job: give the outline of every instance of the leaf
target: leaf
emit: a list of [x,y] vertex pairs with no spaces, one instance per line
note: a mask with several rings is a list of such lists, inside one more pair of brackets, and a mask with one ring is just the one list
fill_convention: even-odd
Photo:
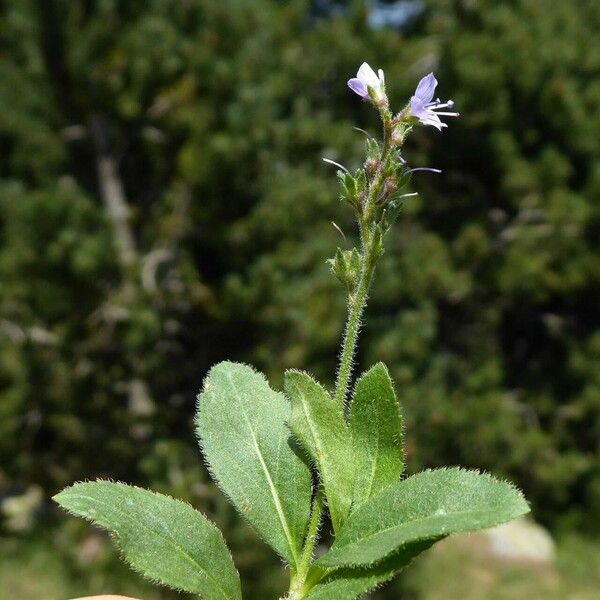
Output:
[[294,451],[290,433],[286,425],[291,413],[291,406],[283,394],[272,390],[264,377],[247,365],[229,362],[223,362],[213,367],[205,380],[203,390],[199,396],[196,423],[198,436],[211,473],[222,490],[259,535],[292,565],[297,565],[309,519],[312,485],[310,469]]
[[354,466],[350,431],[344,420],[341,408],[333,400],[326,390],[306,373],[290,369],[285,376],[285,390],[292,403],[292,412],[289,427],[316,465],[321,477],[334,530],[339,531],[350,509],[354,479]]
[[351,515],[328,553],[315,562],[320,566],[369,565],[386,557],[409,543],[445,536],[454,533],[470,531],[491,527],[510,520],[528,512],[529,508],[522,494],[510,484],[498,480],[486,474],[454,468],[422,472],[385,488],[376,496],[364,504]]
[[241,600],[240,580],[228,549],[219,530],[203,515],[184,502],[140,488],[120,483],[99,480],[94,482],[79,483],[65,489],[53,498],[59,505],[75,515],[83,517],[115,534],[116,540],[127,562],[136,570],[148,578],[174,588],[199,595],[206,600]]
[[323,578],[307,595],[305,600],[354,600],[373,590],[394,577],[418,555],[429,548],[436,540],[428,540],[407,545],[399,553],[392,556],[372,568],[345,568],[337,569]]
[[391,483],[399,480],[404,468],[404,459],[402,429],[402,419],[391,379],[384,363],[378,363],[363,375],[357,382],[351,406],[350,423],[356,468],[356,477],[354,488],[353,510]]

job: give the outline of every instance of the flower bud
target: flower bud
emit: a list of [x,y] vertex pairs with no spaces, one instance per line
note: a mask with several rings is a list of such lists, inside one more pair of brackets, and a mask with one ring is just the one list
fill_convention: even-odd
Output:
[[348,82],[348,87],[363,99],[371,101],[378,108],[384,108],[389,104],[385,90],[385,80],[383,70],[379,69],[377,74],[365,61],[360,67],[355,78],[351,78]]
[[379,160],[378,160],[374,158],[368,158],[365,162],[365,167],[366,171],[370,174],[373,174],[377,169],[379,165]]

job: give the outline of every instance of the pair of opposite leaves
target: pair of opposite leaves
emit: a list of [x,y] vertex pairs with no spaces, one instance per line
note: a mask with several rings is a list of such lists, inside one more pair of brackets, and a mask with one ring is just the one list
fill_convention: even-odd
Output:
[[[212,368],[199,398],[197,429],[209,470],[225,494],[264,540],[295,569],[299,563],[310,514],[312,491],[311,472],[294,442],[296,437],[318,468],[336,535],[332,548],[311,567],[320,582],[308,593],[307,600],[352,600],[386,580],[424,549],[448,534],[493,526],[528,512],[527,503],[515,488],[490,476],[454,468],[426,471],[400,481],[403,464],[400,412],[386,367],[379,363],[360,378],[356,386],[348,424],[328,393],[305,372],[288,371],[285,388],[289,399],[270,388],[265,378],[247,365],[225,362]],[[231,556],[218,529],[201,514],[183,502],[142,489],[105,481],[76,484],[54,497],[64,508],[113,532],[128,562],[145,576],[172,587],[201,595],[204,599],[240,600],[241,586]]]

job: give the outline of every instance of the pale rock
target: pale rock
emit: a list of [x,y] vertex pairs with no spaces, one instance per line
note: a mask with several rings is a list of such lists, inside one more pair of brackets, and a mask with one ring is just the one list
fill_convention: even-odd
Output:
[[484,538],[489,554],[494,557],[504,560],[510,561],[531,563],[539,565],[553,564],[555,557],[555,544],[549,532],[543,527],[529,519],[517,519],[484,531],[480,535]]

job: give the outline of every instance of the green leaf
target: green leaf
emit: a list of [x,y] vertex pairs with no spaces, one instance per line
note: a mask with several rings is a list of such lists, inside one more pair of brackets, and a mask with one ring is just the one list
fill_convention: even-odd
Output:
[[346,568],[336,569],[324,577],[307,595],[306,600],[354,600],[393,578],[419,554],[430,547],[436,540],[427,540],[407,545],[397,553],[372,568]]
[[203,390],[199,397],[196,423],[198,436],[211,473],[223,491],[261,537],[292,565],[297,565],[309,519],[312,485],[310,469],[294,451],[291,435],[286,425],[291,413],[291,406],[283,394],[272,390],[264,377],[247,365],[228,362],[223,362],[213,367],[205,380]]
[[378,363],[363,375],[357,382],[351,406],[350,423],[356,468],[356,478],[354,488],[353,510],[362,504],[388,485],[399,480],[404,468],[403,438],[402,431],[402,419],[391,379],[384,363]]
[[143,489],[120,483],[100,481],[80,483],[66,489],[52,498],[61,506],[73,514],[83,517],[115,534],[116,540],[127,562],[136,570],[146,577],[170,587],[199,595],[206,600],[241,600],[241,593],[239,577],[222,536],[218,529],[200,513],[184,502]]
[[316,465],[321,477],[334,529],[337,533],[347,516],[351,505],[354,480],[354,466],[350,431],[346,424],[340,407],[336,405],[326,390],[306,373],[290,369],[285,376],[285,390],[292,403],[292,412],[289,427]]
[[496,479],[486,474],[454,468],[422,472],[407,479],[387,487],[353,513],[336,539],[330,551],[315,563],[321,566],[369,565],[386,557],[409,543],[445,536],[454,533],[470,531],[491,527],[510,520],[528,512],[529,508],[522,494],[510,484]]

